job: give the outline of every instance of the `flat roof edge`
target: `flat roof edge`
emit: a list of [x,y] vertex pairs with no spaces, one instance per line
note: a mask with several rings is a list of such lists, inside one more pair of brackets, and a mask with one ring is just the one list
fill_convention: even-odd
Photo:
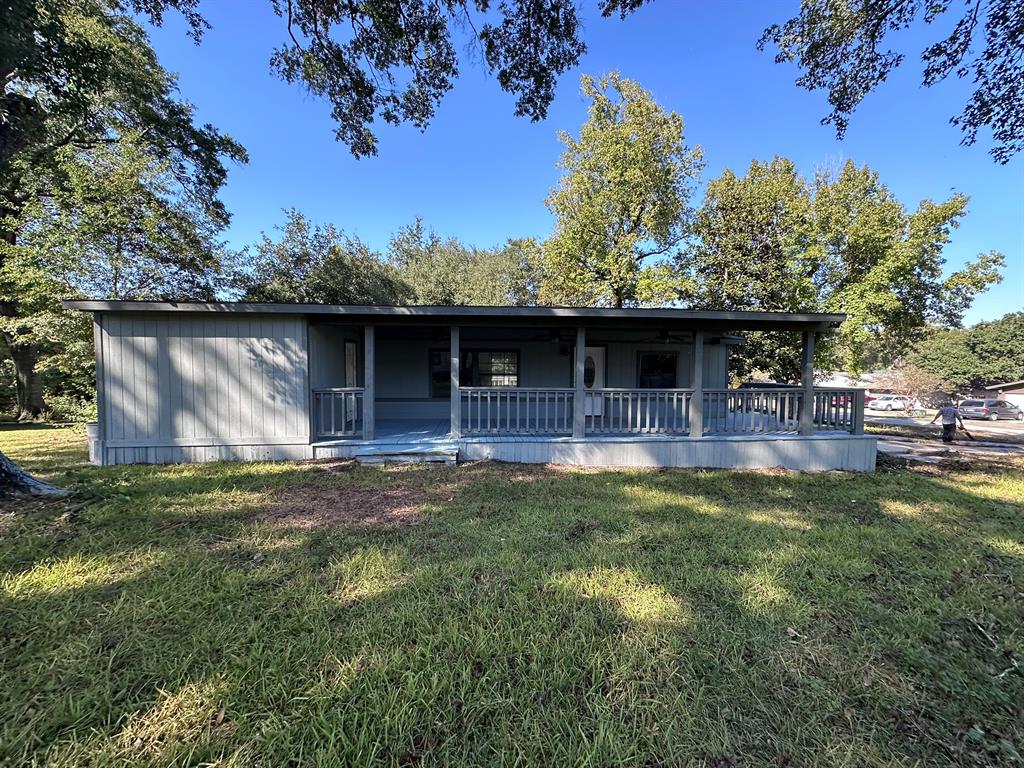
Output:
[[602,319],[641,319],[780,322],[798,324],[839,324],[847,318],[846,314],[830,313],[799,313],[760,311],[720,311],[661,308],[550,307],[542,306],[512,307],[478,306],[420,306],[293,304],[239,302],[185,302],[86,300],[67,300],[62,303],[65,309],[95,312],[165,312],[289,314],[296,315],[333,315],[367,317],[422,318],[437,317],[470,319],[474,317],[536,319]]
[[1002,389],[1007,388],[1015,388],[1024,385],[1024,379],[1019,381],[1005,382],[1004,383],[987,386],[986,385],[985,390],[989,391]]

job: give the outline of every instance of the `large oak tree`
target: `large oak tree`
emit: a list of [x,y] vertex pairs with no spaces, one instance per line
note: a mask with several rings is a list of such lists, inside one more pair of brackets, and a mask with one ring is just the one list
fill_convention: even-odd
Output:
[[[122,249],[106,250],[133,268],[130,232],[144,232],[132,242],[138,248],[174,247],[203,236],[203,225],[189,233],[176,218],[186,206],[214,230],[227,223],[227,213],[217,194],[227,175],[226,161],[247,159],[243,148],[210,125],[196,125],[192,107],[178,97],[174,77],[161,67],[143,29],[128,12],[147,14],[157,24],[164,9],[178,7],[199,27],[201,23],[189,0],[129,0],[12,0],[5,4],[0,33],[0,330],[17,372],[19,416],[33,416],[45,409],[38,377],[40,303],[47,303],[47,281],[54,277],[42,261],[32,262],[32,255],[79,259],[78,276],[94,273],[86,262],[104,250],[96,247],[104,237],[125,236]],[[41,489],[0,456],[0,486],[36,492]],[[119,181],[132,176],[144,204],[130,207],[118,204]],[[111,166],[133,167],[122,152],[131,143],[148,160],[129,174],[104,172]],[[49,237],[52,243],[78,238],[83,242],[52,252],[34,246]],[[194,249],[168,252],[162,259],[193,259]],[[173,230],[180,236],[174,244],[165,235]],[[108,149],[109,167],[99,158]],[[40,280],[25,284],[33,274]],[[161,168],[156,175],[144,169]]]
[[[33,214],[27,212],[43,199],[56,200],[75,183],[76,156],[120,143],[128,137],[164,168],[180,193],[214,222],[226,223],[228,215],[217,195],[227,175],[226,160],[245,161],[245,152],[238,144],[209,125],[196,125],[192,107],[177,96],[175,78],[161,67],[143,29],[126,12],[148,13],[156,22],[165,7],[178,7],[187,14],[193,14],[189,0],[119,2],[115,0],[10,0],[0,30],[0,224],[0,271],[11,250],[18,247],[21,228]],[[35,370],[38,354],[18,287],[8,281],[0,285],[0,315],[4,339],[18,371],[20,416],[34,416],[44,409]]]
[[796,83],[809,90],[825,89],[832,112],[821,122],[834,125],[840,139],[844,134],[852,114],[864,99],[906,60],[906,53],[900,50],[899,35],[910,28],[935,27],[947,32],[920,52],[923,86],[934,86],[952,76],[971,79],[974,89],[960,113],[950,120],[962,130],[962,144],[974,144],[982,128],[990,128],[994,145],[990,154],[1004,164],[1024,146],[1024,2],[1011,0],[802,0],[799,13],[784,23],[769,26],[758,44],[762,49],[770,44],[777,48],[776,62],[795,62],[802,71]]
[[[710,182],[694,223],[695,240],[680,259],[680,268],[689,278],[683,285],[683,297],[698,308],[797,311],[823,311],[845,313],[851,317],[820,349],[819,364],[857,372],[869,364],[894,360],[927,335],[931,326],[957,327],[974,298],[999,278],[1004,259],[999,253],[984,253],[946,275],[944,250],[952,231],[967,213],[968,197],[958,194],[938,203],[925,199],[911,212],[896,199],[874,171],[848,161],[836,172],[821,171],[810,181],[799,176],[790,160],[777,158],[768,163],[753,162],[744,177],[728,171]],[[771,334],[758,334],[732,358],[740,374],[760,369],[782,379],[795,376],[799,364],[790,350],[796,348]]]
[[703,166],[701,149],[685,145],[683,120],[677,113],[665,111],[641,85],[614,72],[598,80],[584,75],[581,92],[590,102],[587,119],[577,137],[562,132],[559,137],[567,147],[558,164],[565,172],[547,202],[556,219],[555,232],[545,245],[545,281],[540,294],[545,301],[565,304],[623,306],[659,303],[671,298],[675,288],[670,257],[686,235],[690,212],[689,198]]

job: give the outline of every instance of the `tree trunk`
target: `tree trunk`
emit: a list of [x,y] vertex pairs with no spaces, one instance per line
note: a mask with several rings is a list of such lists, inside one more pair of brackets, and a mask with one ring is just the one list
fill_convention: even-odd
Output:
[[35,478],[23,470],[0,452],[0,496],[7,494],[36,496],[60,498],[69,495],[68,491]]
[[[17,418],[23,420],[35,418],[47,410],[42,390],[42,381],[36,369],[38,358],[38,346],[33,343],[18,341],[17,335],[5,332],[4,337],[16,370]],[[0,221],[16,216],[19,210],[16,204],[9,200],[1,200],[0,207]],[[0,301],[0,315],[10,318],[18,318],[18,310],[15,300]],[[12,247],[17,241],[16,231],[0,226],[0,242]],[[3,263],[3,250],[0,248],[0,267]]]
[[[4,334],[16,369],[19,418],[23,418],[26,413],[36,416],[47,408],[42,396],[41,380],[35,369],[38,353],[36,346],[29,344],[11,344],[11,336]],[[67,491],[32,477],[0,452],[0,496],[7,494],[52,497],[63,497],[68,495]],[[6,182],[13,182],[10,173],[10,160],[24,144],[24,137],[17,134],[17,128],[12,132],[9,126],[0,126],[0,169]],[[15,198],[0,199],[0,222],[15,218],[20,210],[20,202]],[[16,243],[16,233],[0,225],[0,242],[12,246]],[[11,317],[17,315],[13,302],[0,302],[0,315]],[[7,112],[13,104],[12,99],[20,99],[22,105],[29,103],[26,96],[6,94],[3,105]],[[5,57],[0,63],[0,69],[6,77],[14,68]],[[0,248],[0,267],[5,256]],[[18,183],[14,182],[10,188],[15,190]]]
[[18,419],[25,420],[36,418],[48,409],[43,396],[41,377],[36,369],[38,358],[38,349],[35,344],[15,341],[12,336],[5,334],[5,338],[15,367]]

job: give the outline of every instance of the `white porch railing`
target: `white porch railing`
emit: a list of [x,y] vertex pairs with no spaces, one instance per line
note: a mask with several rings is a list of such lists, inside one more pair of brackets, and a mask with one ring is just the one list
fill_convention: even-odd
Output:
[[520,434],[571,434],[573,427],[573,412],[574,390],[569,388],[524,388],[460,387],[461,432],[464,435],[497,434],[515,435]]
[[776,433],[796,433],[799,429],[799,408],[804,392],[799,388],[772,388],[752,389],[704,389],[703,433],[729,434]]
[[323,437],[340,437],[363,436],[363,413],[364,389],[356,387],[350,388],[313,389],[314,423],[317,435]]
[[864,400],[862,390],[853,389],[815,388],[814,393],[814,426],[816,430],[827,431],[848,431],[856,434],[863,432]]
[[602,388],[587,390],[585,404],[585,433],[590,434],[686,434],[689,430],[689,408],[692,389],[654,389]]
[[[575,390],[568,388],[515,388],[465,387],[458,389],[462,435],[571,435],[573,431]],[[585,391],[584,426],[585,435],[644,434],[689,435],[693,389],[652,389],[604,388]],[[804,391],[794,388],[708,389],[703,390],[703,434],[736,434],[799,433]],[[353,387],[313,389],[314,429],[318,437],[364,437],[364,388]],[[813,406],[813,431],[843,431],[859,434],[863,431],[863,392],[859,389],[814,389]]]
[[[704,433],[730,434],[795,433],[799,431],[804,392],[801,388],[704,389]],[[812,428],[816,431],[845,431],[857,434],[863,431],[863,391],[856,389],[814,389]]]

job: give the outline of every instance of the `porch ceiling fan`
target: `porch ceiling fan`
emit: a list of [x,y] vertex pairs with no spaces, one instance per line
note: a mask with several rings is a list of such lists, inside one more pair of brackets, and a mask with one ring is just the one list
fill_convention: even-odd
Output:
[[546,341],[558,343],[565,343],[571,341],[568,334],[563,334],[563,329],[551,328],[532,335],[531,340],[536,341]]
[[663,344],[673,343],[688,342],[692,341],[692,335],[688,332],[681,332],[675,333],[666,329],[658,330],[657,335],[639,340],[644,343],[665,343]]

